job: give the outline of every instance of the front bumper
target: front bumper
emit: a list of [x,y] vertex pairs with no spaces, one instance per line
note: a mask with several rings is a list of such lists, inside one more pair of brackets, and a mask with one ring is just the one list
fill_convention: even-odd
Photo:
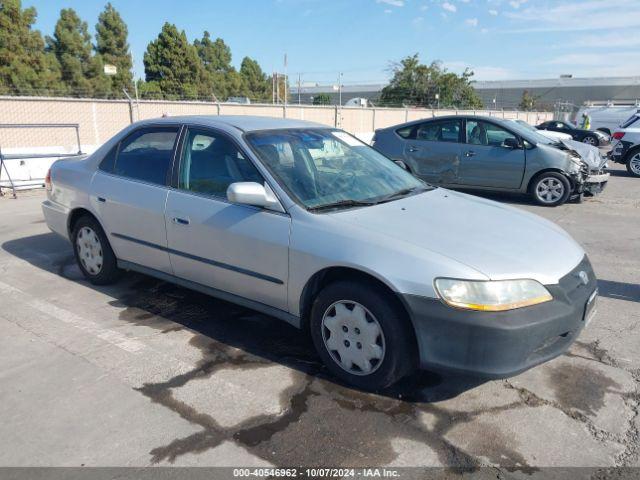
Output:
[[[547,285],[554,300],[542,304],[504,312],[480,312],[451,308],[439,300],[411,295],[402,296],[414,326],[419,350],[421,368],[438,371],[453,371],[490,378],[502,378],[512,376],[555,357],[567,350],[585,326],[587,304],[591,297],[595,301],[597,281],[586,255],[582,262],[556,285]],[[586,285],[578,276],[582,270],[589,276]]]
[[606,186],[609,180],[610,174],[608,173],[600,173],[596,174],[591,174],[587,176],[582,187],[584,193],[591,195],[595,195],[602,192]]

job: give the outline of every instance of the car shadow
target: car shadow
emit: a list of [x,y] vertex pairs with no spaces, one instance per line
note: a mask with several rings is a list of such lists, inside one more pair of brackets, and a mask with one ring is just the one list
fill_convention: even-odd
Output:
[[608,173],[613,177],[621,177],[636,178],[625,169],[607,169],[607,173]]
[[608,280],[598,279],[598,292],[599,296],[604,297],[623,300],[640,303],[640,284],[635,284]]
[[[52,232],[5,241],[1,246],[4,251],[31,264],[36,267],[100,292],[112,298],[109,304],[120,309],[119,318],[136,326],[156,328],[162,333],[188,329],[213,341],[214,345],[240,349],[250,356],[285,366],[322,379],[341,387],[354,388],[343,384],[329,373],[318,357],[308,334],[276,318],[166,282],[137,273],[127,273],[117,284],[109,286],[96,286],[85,280],[76,264],[70,243]],[[485,379],[452,374],[442,375],[426,371],[420,371],[377,394],[410,402],[435,402],[453,398],[486,382]]]

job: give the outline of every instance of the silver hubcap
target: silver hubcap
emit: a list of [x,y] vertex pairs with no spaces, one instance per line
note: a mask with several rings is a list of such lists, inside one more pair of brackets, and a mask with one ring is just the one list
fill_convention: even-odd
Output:
[[347,300],[341,300],[333,304],[325,311],[322,321],[322,334],[325,347],[335,361],[343,370],[355,375],[369,375],[376,371],[382,363],[385,353],[385,342],[383,332],[376,318],[362,305],[356,302]]
[[82,227],[78,233],[76,240],[76,245],[80,261],[87,272],[92,275],[96,275],[100,273],[103,265],[103,250],[99,239],[96,233],[89,227]]
[[640,175],[640,153],[637,153],[630,159],[629,164],[631,170],[634,174],[639,175]]
[[557,179],[552,177],[547,177],[538,182],[536,189],[536,196],[544,203],[553,203],[561,199],[566,191],[563,183]]
[[596,143],[596,139],[592,137],[586,137],[583,139],[583,143],[591,145],[595,145]]

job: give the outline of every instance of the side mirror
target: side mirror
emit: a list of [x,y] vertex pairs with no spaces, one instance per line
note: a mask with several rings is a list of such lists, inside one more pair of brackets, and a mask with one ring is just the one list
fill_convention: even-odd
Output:
[[255,182],[236,182],[229,185],[227,192],[227,198],[230,202],[240,204],[266,208],[272,210],[283,212],[283,208],[270,188]]
[[503,141],[503,145],[505,148],[514,149],[518,149],[522,148],[520,143],[516,138],[512,137],[508,137]]

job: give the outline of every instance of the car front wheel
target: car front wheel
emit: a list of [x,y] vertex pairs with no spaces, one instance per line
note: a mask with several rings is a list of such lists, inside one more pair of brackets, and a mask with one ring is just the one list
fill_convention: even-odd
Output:
[[599,144],[598,138],[592,135],[588,135],[583,138],[582,142],[589,145],[594,146],[598,146]]
[[391,385],[413,370],[415,358],[410,327],[402,309],[394,300],[391,295],[374,285],[345,281],[340,281],[325,287],[316,298],[312,307],[310,325],[313,342],[320,356],[327,367],[334,375],[348,383],[365,390],[378,390]]
[[531,194],[537,203],[544,206],[554,207],[565,203],[569,197],[571,192],[571,187],[567,178],[559,172],[546,172],[537,176],[532,183],[531,188]]
[[98,285],[104,285],[112,283],[120,276],[121,271],[117,266],[117,261],[114,253],[103,230],[98,222],[91,216],[85,215],[75,223],[72,234],[72,238],[75,256],[79,267],[86,278],[92,283]]

